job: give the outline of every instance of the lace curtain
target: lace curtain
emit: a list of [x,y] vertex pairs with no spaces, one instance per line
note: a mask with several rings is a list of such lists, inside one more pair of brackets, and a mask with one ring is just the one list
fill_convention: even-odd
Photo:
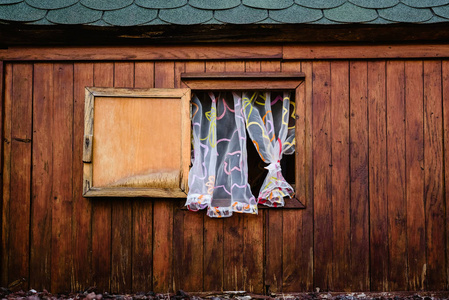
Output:
[[[212,217],[226,217],[231,216],[233,212],[240,212],[257,214],[257,204],[262,203],[269,206],[284,206],[283,197],[293,195],[293,189],[285,180],[282,175],[280,163],[283,154],[290,154],[294,152],[294,118],[291,122],[293,126],[289,126],[289,117],[290,101],[288,93],[277,95],[272,101],[270,92],[265,93],[251,92],[229,93],[225,92],[215,93],[209,92],[192,96],[192,134],[193,150],[192,167],[189,174],[189,192],[185,206],[194,211],[207,208],[207,216]],[[268,174],[263,184],[257,199],[251,194],[251,188],[248,183],[247,142],[247,131],[261,158],[267,165]]]

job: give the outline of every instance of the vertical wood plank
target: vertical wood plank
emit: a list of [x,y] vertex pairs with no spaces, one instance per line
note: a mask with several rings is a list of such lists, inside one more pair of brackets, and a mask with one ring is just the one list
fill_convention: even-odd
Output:
[[385,61],[368,62],[368,110],[369,114],[368,118],[369,126],[369,172],[370,222],[370,252],[371,290],[376,291],[384,291],[388,290],[388,244],[387,199],[387,179],[385,175],[387,172],[387,147],[386,118],[387,107],[386,104],[386,75],[385,70],[386,66]]
[[[3,257],[3,250],[1,241],[3,240],[3,232],[2,228],[3,220],[3,173],[4,151],[3,145],[4,137],[4,131],[3,133],[4,125],[3,126],[4,118],[4,107],[5,103],[4,94],[5,96],[4,90],[4,86],[3,82],[4,78],[5,66],[3,61],[0,61],[0,141],[2,141],[2,144],[0,144],[0,192],[2,192],[2,201],[0,201],[0,257]],[[3,284],[3,272],[0,272],[0,285]],[[3,259],[0,259],[0,269],[3,269]]]
[[92,264],[92,236],[91,225],[92,211],[91,200],[82,196],[83,184],[83,167],[82,160],[83,152],[85,87],[88,86],[93,86],[93,63],[76,63],[74,66],[74,86],[73,145],[73,167],[72,171],[73,191],[73,243],[73,265],[72,290],[79,291],[85,290],[93,284],[91,268]]
[[[128,198],[119,198],[112,202],[112,211],[111,215],[112,225],[111,229],[112,233],[111,274],[111,292],[123,293],[124,292],[131,292],[132,288],[131,262],[132,246],[132,220],[133,216],[132,205],[132,200]],[[114,87],[123,87],[132,88],[134,85],[134,63],[126,62],[116,62],[114,65]]]
[[[203,283],[203,289],[206,291],[220,291],[224,288],[223,283],[224,261],[223,256],[224,239],[223,224],[224,220],[205,217],[203,221],[204,227],[203,249],[204,261],[203,272],[204,276]],[[207,61],[205,67],[205,72],[225,72],[225,66],[224,62],[211,62]]]
[[73,64],[53,64],[53,91],[54,89],[53,108],[54,117],[53,120],[53,158],[52,162],[53,180],[52,200],[53,204],[52,213],[52,241],[51,264],[51,288],[53,292],[62,292],[71,290],[71,283],[72,259],[73,260],[71,239],[72,235],[72,176],[73,122]]
[[351,268],[352,280],[353,285],[351,289],[360,291],[369,290],[369,218],[368,179],[368,126],[367,93],[367,62],[351,62],[350,65],[350,127],[350,166],[351,190],[350,195],[351,207],[350,211],[351,235]]
[[[243,238],[243,215],[235,212],[231,218],[225,218],[224,222],[224,248],[223,252],[224,256],[224,290],[243,290],[244,284],[244,271],[242,267],[244,258],[242,250],[244,245]],[[225,63],[225,68],[227,72],[244,72],[245,68],[245,65],[243,61],[231,61]]]
[[[249,292],[263,294],[264,290],[264,283],[263,279],[264,267],[263,261],[264,255],[264,247],[263,212],[259,211],[259,215],[243,214],[243,259],[244,285],[243,289]],[[245,62],[245,72],[260,72],[260,62],[254,62]]]
[[[443,120],[444,159],[445,164],[444,167],[445,192],[446,218],[446,252],[449,248],[449,228],[448,230],[449,220],[448,198],[449,196],[449,164],[448,166],[449,160],[449,60],[442,60],[442,77],[443,115],[444,119]],[[449,285],[449,256],[446,254],[446,289]]]
[[[174,262],[175,284],[174,289],[181,289],[187,291],[201,291],[203,288],[203,260],[199,258],[199,254],[203,254],[203,224],[204,212],[192,212],[176,208],[174,214],[174,227],[175,233],[173,238],[174,246]],[[176,62],[175,69],[176,71],[175,86],[180,86],[180,71],[183,66],[186,72],[205,72],[205,62],[186,62],[184,66]],[[178,205],[180,208],[185,202],[184,198]]]
[[388,163],[387,176],[388,222],[389,258],[389,290],[405,290],[407,287],[406,277],[407,271],[407,256],[406,215],[405,186],[405,115],[404,90],[405,86],[404,61],[387,61],[387,139]]
[[[301,268],[301,263],[305,258],[303,255],[303,243],[302,234],[303,230],[302,226],[304,212],[294,209],[284,209],[283,214],[283,252],[282,254],[283,276],[282,280],[283,284],[282,292],[297,292],[303,289],[301,282],[301,274],[303,271]],[[296,197],[299,199],[305,199],[304,172],[303,163],[304,153],[303,153],[305,137],[304,125],[305,115],[305,103],[303,98],[304,89],[299,93],[295,94],[296,112],[299,117],[298,121],[302,126],[298,127],[304,129],[295,133],[297,143],[296,148],[296,168],[295,172],[299,172],[302,184],[296,187]],[[284,62],[282,65],[282,72],[298,72],[302,69],[300,62]]]
[[314,184],[313,188],[314,200],[314,285],[322,290],[328,290],[333,287],[332,264],[332,256],[328,254],[333,253],[332,234],[332,225],[333,221],[332,210],[332,176],[331,111],[330,89],[331,71],[329,62],[313,62],[313,151],[313,178]]
[[[152,258],[153,254],[152,250],[152,241],[153,237],[152,233],[153,227],[153,203],[152,199],[143,199],[138,201],[133,201],[133,216],[132,220],[133,224],[132,251],[132,282],[133,292],[152,291]],[[150,88],[154,87],[154,63],[150,62],[136,62],[134,71],[135,73],[135,80],[134,84],[136,88]]]
[[[155,292],[161,292],[165,293],[173,290],[173,251],[173,214],[174,204],[170,201],[157,199],[154,200],[153,213],[153,288]],[[174,62],[155,62],[155,88],[174,88]]]
[[[266,291],[273,292],[278,292],[282,291],[283,279],[282,271],[283,267],[282,263],[283,261],[282,257],[283,247],[283,209],[270,209],[264,211],[265,227],[266,227],[265,234],[265,251],[266,255],[265,274],[265,281]],[[277,72],[281,71],[281,66],[280,62],[274,61],[261,61],[261,72]]]
[[301,262],[300,267],[301,272],[299,276],[301,285],[301,290],[305,291],[309,291],[313,290],[314,276],[314,216],[313,161],[313,62],[301,62],[301,71],[305,73],[306,79],[305,83],[301,88],[305,88],[304,95],[304,113],[305,123],[304,136],[305,150],[303,154],[304,168],[304,183],[305,200],[307,208],[302,211],[303,217],[301,238],[302,242]]
[[[111,257],[112,246],[111,241],[111,199],[107,198],[92,200],[92,267],[94,284],[99,291],[110,291]],[[114,63],[94,63],[94,86],[101,87],[113,87],[114,81]]]
[[333,233],[332,237],[333,247],[333,268],[332,272],[333,280],[333,290],[339,291],[348,290],[351,258],[350,245],[351,230],[350,223],[350,174],[349,117],[350,113],[349,84],[349,64],[346,60],[339,62],[331,62],[331,115],[332,147],[331,151],[332,155],[332,209]]
[[441,82],[441,61],[424,61],[424,130],[425,194],[426,232],[427,256],[427,276],[428,284],[427,289],[432,290],[440,290],[445,289],[446,285],[445,246],[445,236],[443,228],[445,228],[445,209],[443,185],[443,148]]
[[424,149],[423,96],[423,65],[422,61],[407,61],[405,64],[405,88],[406,144],[406,183],[407,227],[408,289],[415,291],[424,289],[426,268],[425,220],[424,197]]
[[2,161],[3,159],[2,172],[2,207],[1,240],[0,273],[1,280],[0,282],[2,286],[8,286],[8,280],[9,244],[9,212],[11,195],[10,191],[11,177],[11,143],[12,139],[11,135],[12,119],[12,85],[13,71],[12,64],[6,64],[5,68],[4,101],[3,112],[4,110],[4,120],[2,120],[3,128],[3,135],[2,144],[3,154]]
[[51,276],[42,276],[42,274],[51,274],[51,247],[47,247],[52,240],[52,195],[53,173],[52,169],[53,165],[52,161],[53,153],[52,145],[53,127],[53,87],[54,83],[53,72],[53,64],[49,63],[40,64],[34,64],[34,88],[33,115],[33,145],[32,158],[33,162],[32,177],[32,195],[31,218],[30,275],[30,287],[40,290],[46,289],[50,290],[50,280]]
[[33,65],[29,64],[17,64],[13,66],[12,92],[11,129],[11,171],[9,215],[13,217],[9,217],[9,245],[8,284],[24,278],[25,282],[19,287],[25,290],[28,286],[29,272],[29,234],[30,226],[31,174],[32,118],[32,101]]

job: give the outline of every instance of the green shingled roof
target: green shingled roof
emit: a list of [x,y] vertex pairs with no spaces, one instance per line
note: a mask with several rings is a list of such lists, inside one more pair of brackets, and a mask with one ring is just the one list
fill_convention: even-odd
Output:
[[332,25],[358,23],[371,24],[414,23],[440,23],[449,21],[449,0],[0,0],[0,23],[20,23],[37,25],[42,24],[48,25],[55,24],[75,25],[79,24],[97,26],[134,26],[138,25],[165,24],[187,25],[200,24],[316,24]]

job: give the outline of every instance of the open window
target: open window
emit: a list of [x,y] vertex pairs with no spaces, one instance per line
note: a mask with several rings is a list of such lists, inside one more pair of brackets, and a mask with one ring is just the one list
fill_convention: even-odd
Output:
[[[304,87],[302,83],[305,76],[301,73],[282,73],[189,73],[181,74],[182,81],[187,88],[171,89],[86,88],[84,161],[84,197],[152,197],[185,198],[188,192],[188,176],[191,165],[191,119],[193,111],[191,107],[191,92],[204,95],[221,91],[230,95],[234,92],[243,96],[244,92],[255,92],[261,95],[266,92],[282,95],[285,91],[290,94],[291,112],[296,132],[305,132],[304,106],[294,104],[304,100]],[[283,155],[281,163],[283,175],[293,188],[302,190],[305,175],[306,173],[304,159],[297,160],[298,155],[303,155],[305,149],[304,134],[296,135],[296,152],[292,155]],[[250,187],[256,197],[268,162],[259,159],[259,153],[255,152],[254,141],[247,139],[246,151],[252,152],[248,161]],[[286,198],[284,208],[305,208],[305,200],[300,197]]]
[[[296,99],[304,100],[304,89],[300,88],[305,76],[301,73],[186,73],[181,75],[184,83],[200,98],[207,99],[202,103],[206,110],[206,122],[202,125],[206,131],[199,135],[203,141],[197,144],[197,148],[205,148],[210,144],[215,144],[206,150],[196,149],[195,157],[204,156],[205,161],[193,166],[191,173],[197,174],[193,180],[202,181],[202,187],[192,186],[187,201],[190,209],[194,210],[208,208],[208,215],[212,217],[228,216],[235,212],[244,212],[253,213],[257,211],[257,202],[262,202],[271,207],[304,208],[306,204],[295,197],[289,197],[296,194],[291,187],[299,187],[305,166],[294,158],[299,154],[303,154],[304,141],[300,141],[294,147],[294,134],[295,128],[304,131],[304,117],[301,121],[300,115],[304,116],[304,111],[300,111],[295,104]],[[220,143],[210,142],[204,143],[210,129],[216,132],[216,139],[226,145],[221,147],[232,150],[220,150]],[[276,130],[285,131],[283,136],[277,132],[275,138],[265,119],[271,117],[271,122],[277,123]],[[238,153],[245,157],[245,164],[239,163],[234,156],[228,153]],[[246,140],[249,147],[237,146],[236,132],[241,140]],[[230,125],[219,121],[230,111]],[[216,173],[213,167],[208,170],[199,167],[216,163]],[[247,167],[248,177],[242,180],[240,172],[245,172]],[[213,151],[217,152],[218,161],[210,157]],[[248,188],[244,182],[249,182],[253,193],[247,193]],[[277,160],[279,156],[273,152],[282,151],[282,161]],[[194,120],[194,137],[197,130],[198,120]],[[216,119],[212,120],[212,124],[208,124],[209,117],[216,114]],[[216,103],[213,108],[207,105],[207,101]],[[290,150],[296,149],[296,154],[286,149],[291,144]],[[201,105],[196,95],[193,101]],[[268,145],[262,146],[263,140],[268,141]],[[287,196],[283,200],[276,201],[283,195]],[[224,134],[220,132],[223,127],[227,127]],[[246,127],[246,133],[241,131],[241,127]],[[251,195],[255,195],[257,200],[250,199]],[[290,122],[284,126],[279,125],[284,122]],[[214,190],[203,187],[214,186]],[[271,190],[266,186],[277,187]],[[249,112],[254,109],[256,114]],[[271,195],[263,194],[268,191]],[[287,140],[290,136],[293,140]],[[219,192],[222,188],[224,193]]]

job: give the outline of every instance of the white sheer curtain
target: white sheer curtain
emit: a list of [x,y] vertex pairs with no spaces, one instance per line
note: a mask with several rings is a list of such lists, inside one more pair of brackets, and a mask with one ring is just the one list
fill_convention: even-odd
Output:
[[[294,190],[289,183],[285,180],[283,176],[280,162],[282,158],[283,154],[293,154],[295,149],[295,143],[294,124],[289,124],[289,120],[293,120],[290,116],[290,106],[294,106],[290,99],[290,94],[286,92],[278,94],[267,92],[263,93],[255,92],[243,92],[243,105],[247,131],[259,154],[261,159],[268,165],[266,168],[268,172],[258,196],[258,202],[271,207],[284,206],[284,197],[293,197]],[[234,98],[238,98],[239,94],[234,94]]]
[[192,126],[194,157],[192,167],[189,174],[189,192],[186,205],[190,210],[195,210],[207,208],[207,215],[211,217],[229,217],[234,212],[241,212],[257,214],[257,203],[255,198],[252,194],[248,182],[248,176],[245,121],[242,112],[242,99],[235,99],[228,93],[218,93],[200,94],[201,99],[194,95],[192,101]]
[[[192,96],[192,123],[193,161],[189,176],[189,192],[185,206],[194,211],[207,208],[207,215],[211,217],[229,217],[234,212],[240,212],[257,214],[257,204],[261,203],[273,207],[284,205],[284,197],[293,197],[294,191],[283,177],[280,162],[283,154],[292,154],[295,148],[294,125],[294,118],[290,118],[290,106],[295,104],[290,99],[289,93],[261,92],[237,92],[229,93],[225,92],[215,93],[209,92]],[[248,180],[247,141],[246,130],[249,135],[268,171],[257,199],[252,195]]]

